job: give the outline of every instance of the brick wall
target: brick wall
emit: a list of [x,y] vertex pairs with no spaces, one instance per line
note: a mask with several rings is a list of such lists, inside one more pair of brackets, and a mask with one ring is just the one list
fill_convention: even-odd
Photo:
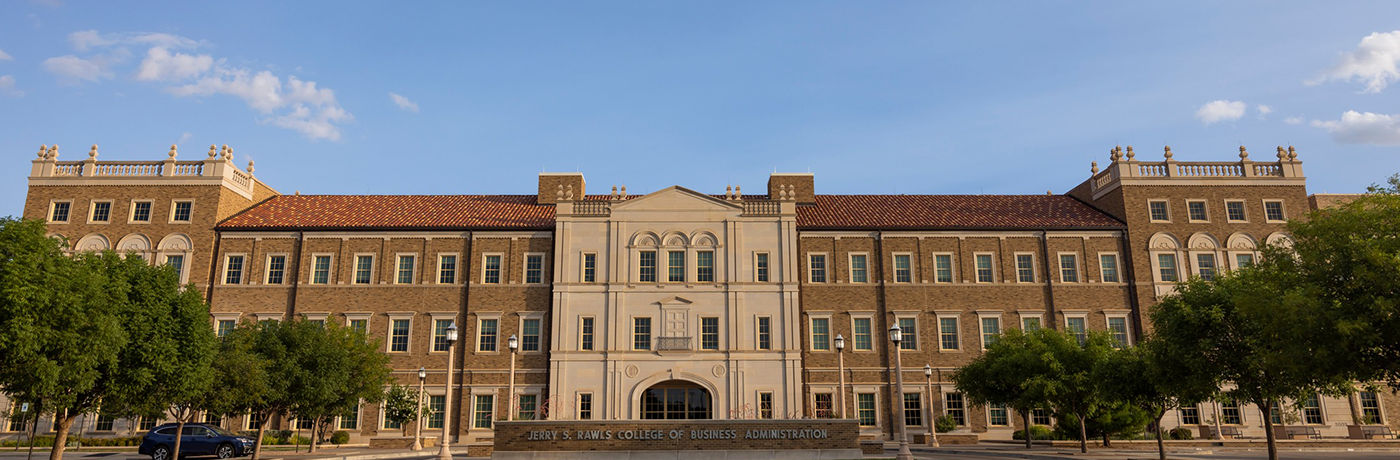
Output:
[[[847,420],[674,420],[670,421],[557,421],[497,422],[494,442],[496,451],[540,451],[657,450],[725,450],[776,449],[789,450],[812,449],[859,449],[855,421]],[[799,439],[749,439],[749,435],[756,435],[765,430],[785,430],[789,434],[804,433],[807,437]],[[606,435],[606,439],[579,440],[579,432],[595,432]],[[823,433],[821,437],[811,436],[816,431]]]

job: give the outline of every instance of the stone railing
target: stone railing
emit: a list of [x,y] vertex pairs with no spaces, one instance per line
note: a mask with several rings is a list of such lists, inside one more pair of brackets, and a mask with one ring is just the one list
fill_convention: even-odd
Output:
[[94,144],[87,159],[78,161],[57,161],[58,147],[42,146],[34,162],[30,178],[64,178],[71,179],[185,177],[216,178],[229,187],[244,193],[252,193],[256,182],[253,172],[253,164],[250,160],[246,173],[233,165],[232,150],[225,146],[223,150],[211,145],[208,159],[193,161],[176,161],[177,153],[173,145],[165,161],[97,161],[97,148]]
[[1164,161],[1147,162],[1136,160],[1131,145],[1126,150],[1116,147],[1110,152],[1110,166],[1100,171],[1096,162],[1092,164],[1089,185],[1093,192],[1113,187],[1125,179],[1206,179],[1210,180],[1227,179],[1262,179],[1266,180],[1289,179],[1298,179],[1303,177],[1301,162],[1297,160],[1297,152],[1291,147],[1277,149],[1277,161],[1259,162],[1250,160],[1248,153],[1242,146],[1239,153],[1240,161],[1218,162],[1181,162],[1174,160],[1170,147],[1164,148]]
[[606,201],[577,201],[573,203],[573,214],[583,216],[608,216],[610,212],[610,204]]
[[687,351],[692,349],[691,343],[692,337],[657,337],[656,348],[657,351]]
[[781,205],[779,201],[766,200],[764,201],[745,201],[742,203],[743,207],[743,215],[748,216],[770,216],[779,215],[781,211]]

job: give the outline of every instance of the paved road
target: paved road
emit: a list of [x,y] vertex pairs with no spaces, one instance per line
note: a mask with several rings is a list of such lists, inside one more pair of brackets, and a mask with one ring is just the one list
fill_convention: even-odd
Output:
[[[958,446],[933,449],[925,447],[910,448],[916,458],[927,459],[983,460],[991,458],[1040,460],[1062,459],[1093,460],[1127,459],[1154,460],[1158,458],[1156,450],[1092,450],[1087,454],[1079,454],[1077,449],[1058,449],[1040,448],[1029,450],[1002,447]],[[1293,449],[1279,451],[1279,459],[1356,459],[1360,460],[1381,459],[1395,460],[1400,458],[1400,449],[1358,449],[1351,451],[1336,449]],[[1168,449],[1168,459],[1233,460],[1244,460],[1267,459],[1267,452],[1263,449],[1243,449],[1201,448],[1201,449]],[[896,450],[887,450],[886,455],[892,458]]]

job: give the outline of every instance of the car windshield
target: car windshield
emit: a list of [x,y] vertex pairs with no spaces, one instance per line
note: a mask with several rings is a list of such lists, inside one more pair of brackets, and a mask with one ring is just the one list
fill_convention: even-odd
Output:
[[214,426],[208,426],[207,428],[213,431],[218,435],[223,436],[238,436],[236,433],[226,430],[220,427]]

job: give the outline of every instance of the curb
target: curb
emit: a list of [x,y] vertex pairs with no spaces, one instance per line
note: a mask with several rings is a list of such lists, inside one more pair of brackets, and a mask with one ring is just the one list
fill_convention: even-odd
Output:
[[397,452],[395,453],[369,454],[358,454],[334,456],[314,457],[303,456],[297,457],[267,457],[266,460],[374,460],[397,459],[424,458],[422,459],[437,457],[433,454],[426,454],[422,452]]

